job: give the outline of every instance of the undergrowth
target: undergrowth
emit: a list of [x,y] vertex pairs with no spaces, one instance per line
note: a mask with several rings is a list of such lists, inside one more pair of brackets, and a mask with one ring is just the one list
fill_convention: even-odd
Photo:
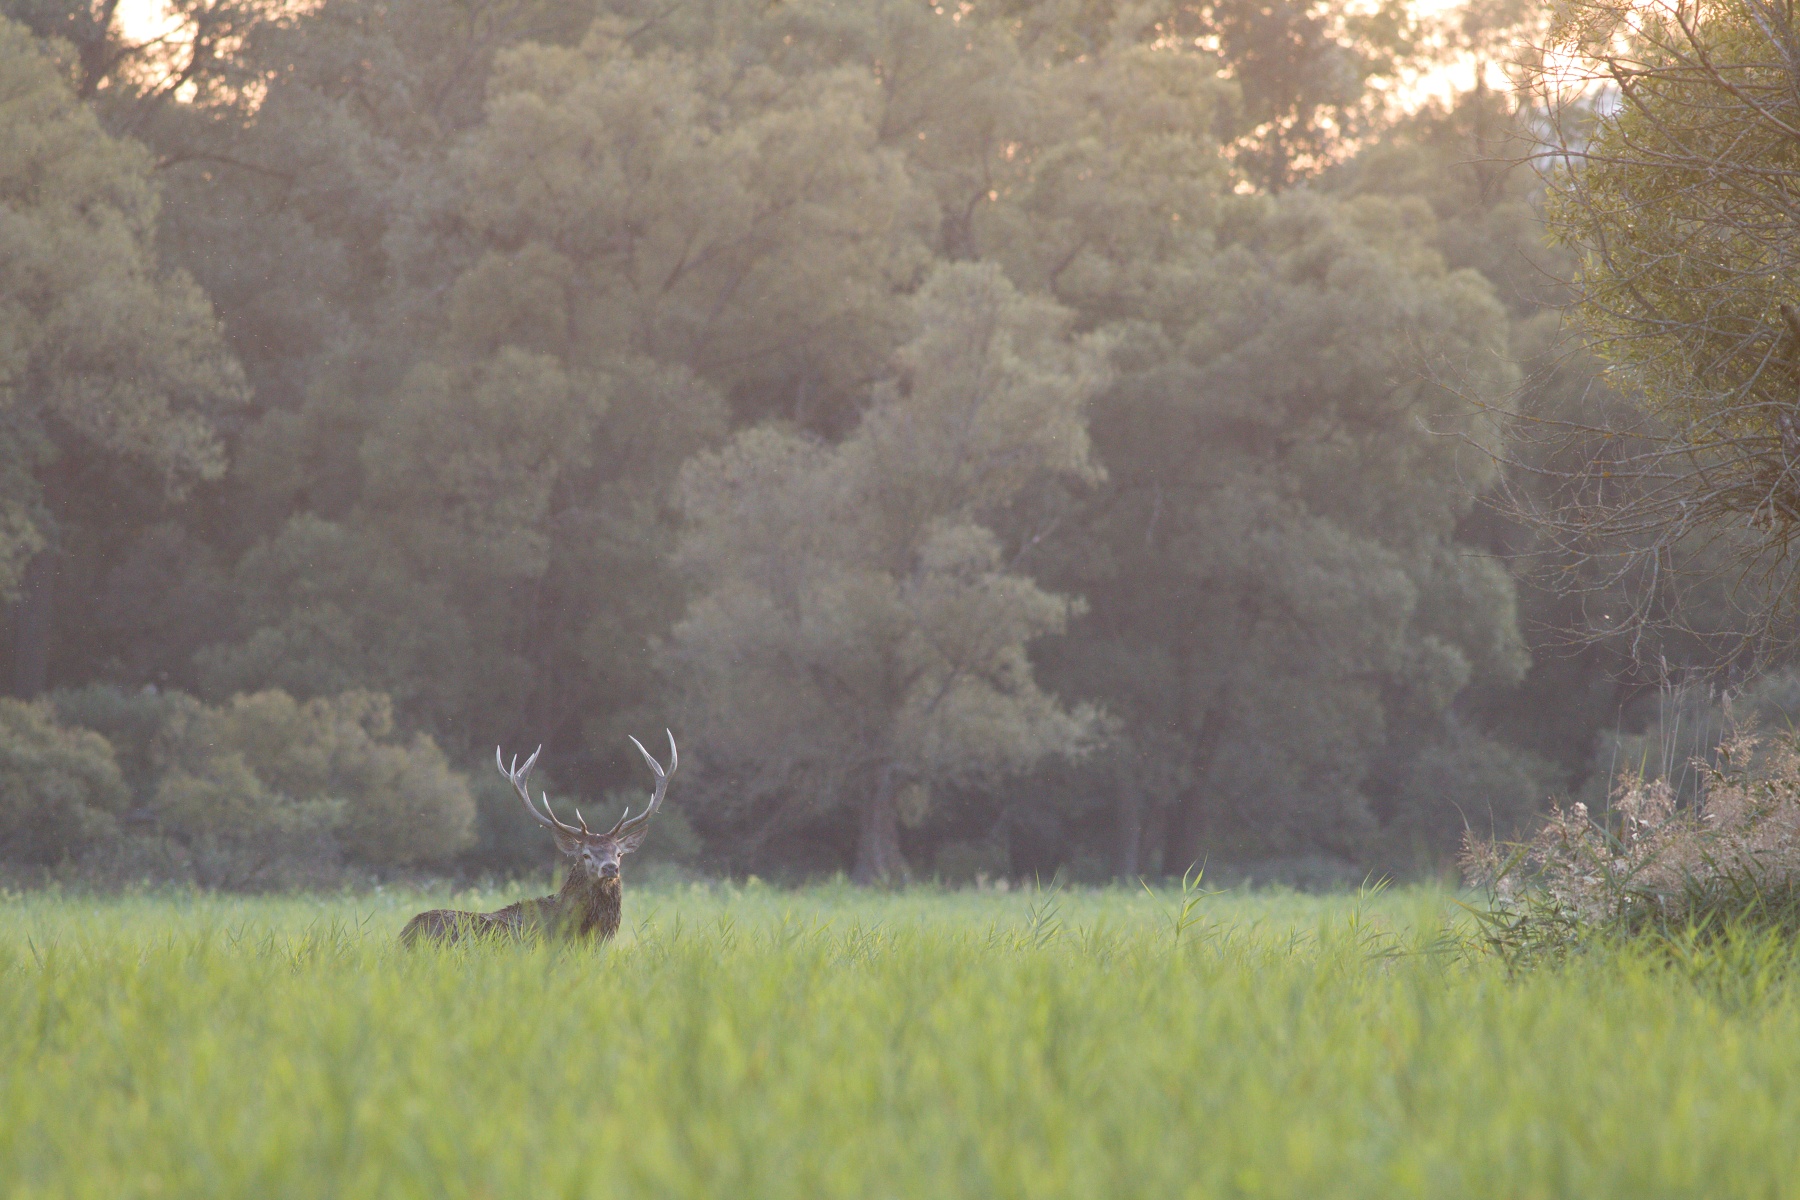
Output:
[[1800,741],[1793,736],[1767,737],[1749,721],[1734,727],[1712,757],[1694,761],[1700,782],[1691,801],[1679,802],[1666,777],[1649,778],[1640,770],[1619,772],[1606,810],[1596,815],[1581,803],[1555,807],[1530,841],[1512,843],[1466,836],[1461,860],[1466,880],[1486,893],[1486,905],[1470,906],[1485,944],[1515,966],[1556,959],[1589,946],[1641,940],[1680,956],[1712,942],[1758,943],[1766,936],[1790,940],[1800,932]]

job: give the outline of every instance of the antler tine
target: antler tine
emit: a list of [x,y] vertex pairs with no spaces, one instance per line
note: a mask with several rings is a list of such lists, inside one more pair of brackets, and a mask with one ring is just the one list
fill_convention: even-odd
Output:
[[503,759],[501,749],[496,746],[496,763],[499,770],[512,784],[527,810],[536,822],[556,832],[577,837],[583,832],[561,822],[550,808],[546,793],[544,797],[544,808],[549,813],[548,817],[538,811],[529,794],[527,779],[541,752],[541,744],[526,761],[522,769],[518,765],[518,760],[515,753],[510,769]]
[[628,736],[633,745],[637,747],[655,777],[656,782],[651,799],[643,811],[637,817],[631,817],[629,806],[607,836],[619,836],[631,833],[642,827],[656,812],[665,796],[669,780],[678,768],[678,754],[672,732],[666,729],[671,749],[671,757],[667,771],[657,762],[634,736]]

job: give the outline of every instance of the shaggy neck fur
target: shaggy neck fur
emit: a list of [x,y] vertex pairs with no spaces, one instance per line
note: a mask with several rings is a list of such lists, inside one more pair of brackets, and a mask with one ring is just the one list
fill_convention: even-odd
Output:
[[581,870],[571,870],[556,898],[559,921],[573,934],[584,937],[612,938],[620,926],[622,909],[622,881],[617,877],[594,880]]

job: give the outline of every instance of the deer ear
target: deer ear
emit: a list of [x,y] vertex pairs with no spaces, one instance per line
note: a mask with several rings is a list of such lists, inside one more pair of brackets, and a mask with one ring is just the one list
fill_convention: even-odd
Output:
[[576,855],[582,849],[582,843],[579,837],[571,836],[558,831],[554,835],[557,848],[560,853],[571,856]]
[[640,828],[617,839],[620,855],[636,851],[646,838],[648,830],[647,826]]

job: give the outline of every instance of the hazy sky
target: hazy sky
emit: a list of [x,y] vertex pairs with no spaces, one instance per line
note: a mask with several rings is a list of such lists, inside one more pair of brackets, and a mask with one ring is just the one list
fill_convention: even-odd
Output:
[[[1443,98],[1468,86],[1472,61],[1460,60],[1434,69],[1416,79],[1405,81],[1400,85],[1400,95],[1415,97],[1422,100],[1433,97]],[[122,0],[119,10],[121,22],[127,33],[135,39],[148,39],[156,36],[169,27],[165,0]],[[1423,14],[1435,14],[1458,6],[1463,0],[1412,0],[1413,9]]]

